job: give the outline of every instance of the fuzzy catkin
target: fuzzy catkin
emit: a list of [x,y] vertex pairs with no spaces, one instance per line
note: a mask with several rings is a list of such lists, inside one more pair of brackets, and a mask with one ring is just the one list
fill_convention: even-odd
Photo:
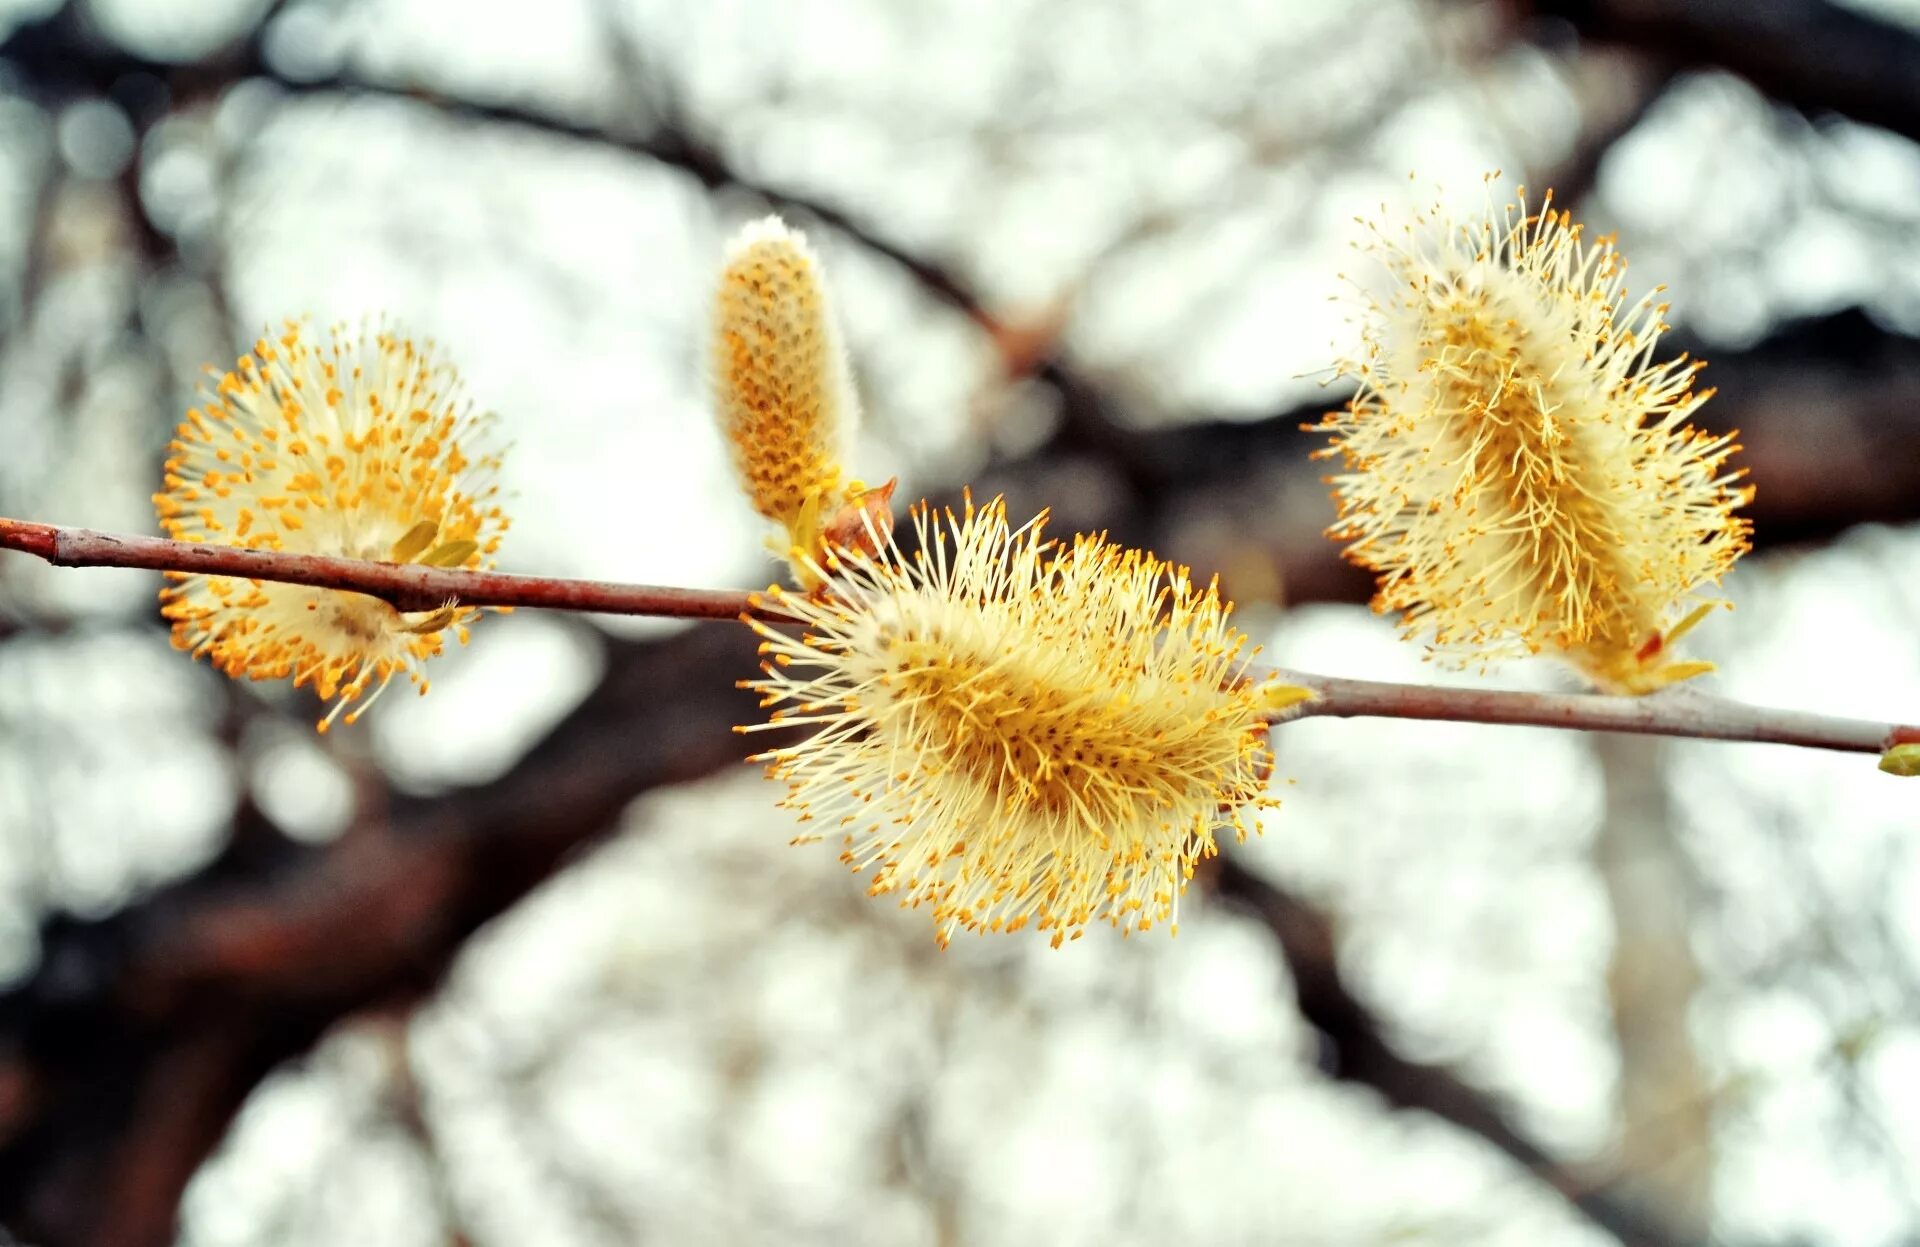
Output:
[[[382,327],[334,328],[317,344],[307,326],[297,320],[257,342],[178,425],[155,506],[163,529],[175,539],[290,552],[488,570],[509,522],[498,501],[490,416],[475,412],[461,394],[459,378],[430,343],[419,345]],[[309,684],[333,708],[317,725],[323,731],[344,714],[350,723],[400,674],[425,693],[424,662],[442,652],[449,631],[464,643],[475,610],[451,604],[437,611],[404,613],[369,595],[267,581],[171,572],[161,598],[175,646],[208,659],[228,676]]]
[[764,677],[744,683],[777,710],[744,732],[804,725],[807,737],[756,756],[790,789],[783,803],[823,830],[799,840],[836,836],[850,868],[871,872],[871,891],[930,909],[943,945],[954,931],[1049,931],[1055,946],[1099,920],[1129,932],[1176,920],[1179,893],[1222,829],[1244,837],[1267,805],[1266,695],[1246,672],[1252,652],[1213,588],[1196,588],[1183,569],[1090,536],[1061,549],[1043,538],[1040,519],[1015,530],[999,500],[941,520],[923,508],[914,517],[920,551],[909,559],[889,539],[874,553],[845,551],[819,572],[825,588],[808,596],[769,590],[776,607],[804,624],[805,634],[749,619],[763,638]]
[[712,369],[716,416],[731,449],[741,486],[755,511],[783,528],[782,554],[793,548],[819,554],[820,531],[858,485],[847,481],[843,463],[846,444],[859,415],[819,261],[802,235],[772,216],[746,226],[731,244],[716,287]]
[[1715,436],[1685,423],[1712,393],[1693,389],[1698,363],[1653,360],[1666,306],[1650,296],[1628,303],[1622,260],[1609,238],[1590,242],[1549,197],[1536,215],[1521,202],[1466,225],[1424,215],[1397,234],[1372,225],[1363,249],[1387,270],[1389,292],[1371,301],[1360,354],[1338,368],[1360,387],[1348,406],[1321,421],[1345,470],[1330,477],[1340,518],[1329,534],[1345,542],[1348,559],[1380,574],[1374,609],[1399,613],[1406,633],[1429,638],[1436,652],[1463,661],[1545,651],[1567,659],[1609,692],[1643,693],[1698,673],[1708,665],[1674,660],[1670,643],[1697,620],[1701,588],[1718,582],[1749,545],[1750,524],[1734,514],[1753,494],[1725,462],[1737,449],[1732,434]]

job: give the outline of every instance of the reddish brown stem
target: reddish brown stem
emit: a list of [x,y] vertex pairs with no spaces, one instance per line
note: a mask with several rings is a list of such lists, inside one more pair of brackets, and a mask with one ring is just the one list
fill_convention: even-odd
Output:
[[734,619],[747,612],[775,620],[784,616],[756,605],[746,591],[692,589],[452,569],[250,549],[62,527],[0,518],[0,546],[33,554],[59,566],[109,566],[233,576],[357,592],[377,597],[402,611],[434,610],[452,600],[471,606],[523,606],[610,614],[705,619]]
[[35,555],[49,561],[55,561],[56,541],[58,530],[55,526],[0,517],[0,546]]

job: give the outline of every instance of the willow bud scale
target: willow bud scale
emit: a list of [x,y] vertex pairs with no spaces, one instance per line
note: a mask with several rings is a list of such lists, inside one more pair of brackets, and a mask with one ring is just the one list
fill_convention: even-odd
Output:
[[[155,505],[162,527],[176,540],[467,569],[489,568],[509,521],[495,501],[499,457],[486,448],[489,417],[475,414],[461,396],[458,377],[432,350],[382,330],[333,328],[323,345],[312,344],[305,325],[291,321],[277,337],[260,339],[177,428]],[[172,572],[161,596],[176,647],[207,657],[227,675],[261,680],[289,678],[335,704],[318,725],[322,731],[344,713],[349,723],[400,673],[425,693],[421,664],[441,652],[449,630],[464,644],[473,610],[450,603],[438,610],[404,613],[373,596],[273,582]]]
[[1365,248],[1387,268],[1391,293],[1373,301],[1359,358],[1339,365],[1360,387],[1348,406],[1321,422],[1346,470],[1331,477],[1341,518],[1329,535],[1348,541],[1349,559],[1380,574],[1375,610],[1400,612],[1408,635],[1429,634],[1436,650],[1458,656],[1501,657],[1545,650],[1563,656],[1611,692],[1645,693],[1711,667],[1673,659],[1671,644],[1705,612],[1696,591],[1722,577],[1749,545],[1750,524],[1732,513],[1752,496],[1725,462],[1738,446],[1684,423],[1712,393],[1693,389],[1698,363],[1653,360],[1666,307],[1652,295],[1627,303],[1623,261],[1608,238],[1592,241],[1547,199],[1538,215],[1528,213],[1523,193],[1519,205],[1466,226],[1422,216],[1397,236],[1371,225]]
[[1213,587],[1195,589],[1186,570],[1090,536],[1062,548],[1042,538],[1043,517],[1015,530],[998,501],[939,519],[923,507],[914,514],[920,549],[908,560],[888,538],[877,554],[841,550],[820,572],[825,588],[809,596],[768,589],[772,607],[805,624],[802,636],[749,617],[763,638],[764,678],[744,682],[775,709],[770,720],[739,731],[807,725],[810,736],[755,756],[790,788],[782,804],[837,830],[845,864],[870,874],[872,894],[899,893],[904,906],[930,906],[943,945],[954,931],[1050,930],[1055,947],[1096,920],[1130,931],[1177,919],[1177,897],[1222,828],[1244,838],[1258,810],[1276,804],[1263,795],[1271,766],[1261,690],[1246,675],[1251,653]]

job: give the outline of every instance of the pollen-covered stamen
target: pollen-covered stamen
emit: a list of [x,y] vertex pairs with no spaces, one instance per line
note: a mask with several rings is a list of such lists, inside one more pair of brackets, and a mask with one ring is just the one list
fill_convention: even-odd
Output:
[[1245,835],[1244,811],[1270,804],[1262,795],[1271,760],[1265,741],[1266,692],[1244,677],[1249,654],[1213,590],[1195,591],[1183,570],[1087,537],[1062,550],[1042,538],[1039,521],[1013,531],[998,503],[939,521],[923,509],[914,516],[921,547],[910,560],[884,538],[877,554],[842,548],[821,592],[806,596],[770,591],[777,605],[807,625],[801,637],[761,623],[765,678],[745,683],[776,709],[769,721],[742,730],[805,725],[813,735],[759,756],[791,788],[785,804],[842,832],[844,862],[872,874],[871,890],[932,908],[942,941],[954,930],[1052,930],[1056,945],[1095,919],[1132,931],[1175,916],[1179,891],[1222,827]]
[[1682,629],[1668,627],[1702,585],[1718,580],[1747,546],[1747,524],[1731,514],[1751,496],[1723,466],[1737,446],[1682,424],[1709,395],[1691,388],[1699,364],[1651,359],[1665,308],[1649,297],[1627,306],[1621,260],[1608,239],[1590,245],[1564,213],[1528,214],[1521,208],[1466,228],[1437,224],[1397,239],[1375,230],[1370,245],[1394,278],[1393,293],[1375,302],[1361,358],[1341,365],[1361,386],[1348,408],[1323,421],[1348,469],[1333,478],[1342,521],[1330,532],[1349,542],[1348,557],[1381,573],[1376,609],[1401,612],[1408,633],[1431,631],[1437,648],[1487,657],[1547,649],[1569,658],[1608,688],[1639,693],[1700,672],[1702,665],[1655,658]]
[[[259,340],[178,428],[166,465],[165,490],[153,497],[162,525],[174,539],[448,567],[487,568],[508,525],[492,481],[499,457],[473,449],[487,442],[487,419],[462,401],[454,372],[426,349],[383,330],[332,330],[321,346],[307,342],[305,325],[290,321],[277,338]],[[441,652],[448,630],[464,643],[472,610],[450,602],[433,611],[404,613],[369,595],[268,582],[172,573],[161,598],[177,644],[234,677],[293,680],[335,704],[320,724],[322,731],[343,715],[350,723],[398,673],[425,692],[419,665]]]
[[[890,648],[885,685],[914,719],[912,735],[934,745],[973,780],[994,792],[1003,807],[1080,820],[1097,837],[1108,824],[1144,808],[1172,806],[1218,784],[1225,764],[1238,760],[1207,755],[1204,727],[1142,710],[1120,694],[1058,682],[1062,672],[1012,670],[1005,662],[951,651],[953,647],[938,640],[900,638]],[[1196,731],[1204,736],[1195,750]]]

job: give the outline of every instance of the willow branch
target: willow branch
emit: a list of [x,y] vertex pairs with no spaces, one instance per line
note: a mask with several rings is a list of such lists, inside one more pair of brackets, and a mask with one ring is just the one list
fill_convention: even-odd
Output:
[[746,591],[692,589],[433,567],[420,564],[400,564],[179,541],[143,535],[116,534],[0,518],[0,547],[35,555],[56,566],[102,566],[221,575],[355,592],[379,598],[400,611],[431,611],[453,600],[468,606],[517,606],[621,615],[700,619],[736,619],[745,613],[776,620],[785,616],[758,606]]
[[1920,742],[1920,726],[1848,718],[1746,704],[1681,686],[1643,697],[1543,693],[1417,685],[1325,676],[1281,669],[1273,673],[1279,680],[1311,690],[1314,696],[1274,715],[1276,724],[1312,717],[1371,717],[1469,722],[1775,744],[1850,752],[1881,754],[1899,744]]
[[[450,569],[251,549],[63,527],[0,517],[0,548],[18,550],[60,566],[105,566],[231,576],[367,594],[405,611],[433,610],[453,600],[468,606],[528,607],[624,615],[697,619],[786,618],[756,594],[739,590],[705,590]],[[1374,717],[1501,724],[1778,744],[1879,755],[1899,744],[1920,743],[1920,726],[1853,719],[1744,704],[1683,687],[1641,698],[1478,689],[1371,681],[1280,669],[1264,674],[1308,690],[1313,696],[1273,715],[1276,724],[1314,717]]]

